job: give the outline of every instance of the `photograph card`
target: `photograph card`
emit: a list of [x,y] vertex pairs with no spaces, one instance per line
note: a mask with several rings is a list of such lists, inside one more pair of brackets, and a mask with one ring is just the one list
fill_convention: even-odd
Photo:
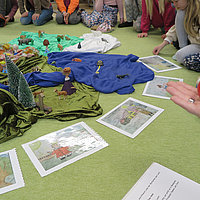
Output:
[[173,70],[180,69],[181,67],[161,57],[157,55],[153,55],[155,56],[151,56],[139,58],[140,63],[141,62],[148,67],[154,71],[160,73],[158,72],[163,72]]
[[130,97],[119,105],[106,114],[101,117],[96,121],[127,136],[133,138],[135,137],[146,127],[164,111],[164,109],[148,104]]
[[57,131],[50,133],[39,138],[35,140],[22,145],[22,146],[37,170],[42,177],[47,175],[79,160],[104,148],[108,145],[98,134],[83,122],[81,122]]
[[8,151],[2,152],[0,154],[0,194],[1,194],[17,189],[25,186],[25,185],[20,167],[15,149],[13,149]]
[[197,183],[188,178],[157,163],[152,163],[152,164],[146,171],[142,176],[130,190],[124,197],[122,200],[176,200],[199,200],[200,194],[200,184]]
[[160,76],[155,76],[153,80],[146,83],[146,85],[142,95],[153,97],[166,99],[170,99],[171,95],[166,91],[168,81],[172,81],[176,82],[181,81],[182,83],[183,79],[177,78],[168,77]]

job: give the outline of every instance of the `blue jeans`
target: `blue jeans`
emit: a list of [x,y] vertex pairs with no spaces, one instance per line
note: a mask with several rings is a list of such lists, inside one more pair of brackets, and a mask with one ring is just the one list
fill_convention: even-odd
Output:
[[49,9],[42,9],[41,13],[38,19],[36,20],[32,20],[32,16],[35,12],[36,11],[32,10],[28,12],[28,16],[26,17],[22,17],[21,16],[20,21],[22,25],[27,25],[32,23],[37,26],[40,26],[46,23],[52,19],[53,9],[52,5]]

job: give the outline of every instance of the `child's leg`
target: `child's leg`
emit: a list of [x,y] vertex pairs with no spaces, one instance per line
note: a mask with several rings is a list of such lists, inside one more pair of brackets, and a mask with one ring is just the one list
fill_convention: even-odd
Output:
[[101,17],[101,13],[96,11],[95,9],[91,14],[89,14],[85,11],[82,11],[81,13],[81,17],[82,21],[86,26],[90,28],[91,27],[99,25],[99,21]]
[[32,16],[34,13],[34,11],[30,11],[29,10],[28,15],[27,17],[22,17],[21,16],[20,21],[22,25],[27,25],[32,23]]
[[133,22],[134,16],[133,18],[134,12],[133,14],[134,10],[134,7],[133,9],[134,1],[136,0],[125,0],[125,6],[126,16],[127,22]]
[[184,25],[185,10],[177,10],[177,12],[175,20],[176,31],[179,44],[179,47],[182,48],[188,45],[188,36],[185,30]]
[[0,14],[2,14],[5,18],[6,14],[6,4],[7,0],[0,0]]
[[59,24],[64,24],[64,18],[63,14],[59,11],[57,11],[56,16],[56,22]]
[[42,9],[39,19],[35,20],[33,20],[33,22],[36,26],[40,26],[46,23],[52,19],[53,9],[52,5],[49,9]]
[[78,10],[75,10],[69,17],[69,24],[77,24],[81,21],[81,17],[80,14],[77,14]]
[[191,54],[199,53],[200,51],[200,45],[196,44],[191,44],[189,45],[188,45],[177,51],[175,55],[176,59],[179,63],[183,64],[183,62],[186,56],[193,55]]

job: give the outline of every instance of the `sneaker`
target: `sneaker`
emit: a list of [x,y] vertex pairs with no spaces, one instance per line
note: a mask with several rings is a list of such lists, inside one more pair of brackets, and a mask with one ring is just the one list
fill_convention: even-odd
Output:
[[128,27],[133,26],[133,22],[126,22],[128,21],[125,22],[118,25],[118,28]]

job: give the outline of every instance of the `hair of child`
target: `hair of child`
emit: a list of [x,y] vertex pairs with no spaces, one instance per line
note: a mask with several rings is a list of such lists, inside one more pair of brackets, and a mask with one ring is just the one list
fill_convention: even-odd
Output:
[[[152,19],[153,11],[153,4],[154,0],[145,0],[146,3],[147,13],[150,17],[150,19]],[[165,8],[165,4],[166,0],[158,0],[159,8],[159,10],[160,14],[164,14]]]
[[185,13],[184,25],[186,32],[193,37],[198,37],[200,34],[200,4],[200,0],[187,0],[186,15]]

